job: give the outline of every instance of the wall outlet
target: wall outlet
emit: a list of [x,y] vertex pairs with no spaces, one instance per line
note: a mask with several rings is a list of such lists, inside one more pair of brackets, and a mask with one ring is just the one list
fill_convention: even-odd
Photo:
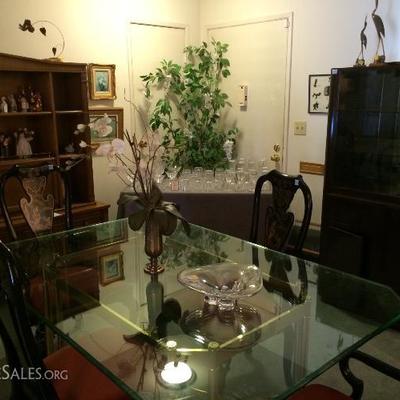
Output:
[[307,133],[307,123],[304,121],[296,121],[294,124],[294,134],[297,135],[306,135]]

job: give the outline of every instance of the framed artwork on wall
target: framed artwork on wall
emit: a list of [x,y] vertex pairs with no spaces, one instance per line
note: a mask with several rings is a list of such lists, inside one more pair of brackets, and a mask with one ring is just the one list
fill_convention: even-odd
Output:
[[128,225],[126,220],[121,219],[117,219],[111,224],[101,224],[97,225],[96,230],[96,246],[108,246],[126,242],[128,241]]
[[123,108],[99,108],[95,109],[89,109],[89,125],[91,133],[91,144],[95,146],[105,142],[111,142],[113,139],[118,138],[123,139]]
[[90,97],[92,100],[109,99],[116,99],[115,82],[115,65],[109,65],[89,64],[88,69],[88,74]]
[[321,74],[319,75],[309,75],[309,88],[308,111],[309,113],[326,114],[329,110],[329,105],[330,87],[331,75],[327,74]]
[[100,285],[104,286],[116,281],[124,279],[123,258],[123,254],[122,250],[117,252],[106,255],[100,256]]

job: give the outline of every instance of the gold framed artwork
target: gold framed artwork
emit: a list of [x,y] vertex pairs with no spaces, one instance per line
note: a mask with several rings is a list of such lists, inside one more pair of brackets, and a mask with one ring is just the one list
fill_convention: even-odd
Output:
[[108,65],[93,64],[89,64],[88,69],[89,86],[90,96],[91,100],[112,99],[116,99],[115,82],[115,65],[112,64]]
[[123,251],[119,251],[106,255],[100,256],[100,285],[104,286],[116,281],[124,280],[123,257]]
[[91,143],[96,147],[100,144],[106,142],[111,142],[113,139],[118,138],[123,139],[123,108],[96,108],[98,109],[91,108],[89,111],[89,124],[91,135]]

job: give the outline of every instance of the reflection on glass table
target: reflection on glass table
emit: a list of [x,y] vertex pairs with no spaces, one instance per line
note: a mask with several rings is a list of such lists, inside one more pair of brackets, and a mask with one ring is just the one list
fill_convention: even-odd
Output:
[[[400,300],[391,289],[231,237],[193,225],[188,238],[180,226],[172,236],[165,238],[164,251],[160,259],[166,270],[156,278],[143,273],[143,267],[147,261],[144,251],[144,236],[142,231],[134,232],[127,227],[127,220],[119,220],[42,237],[38,239],[13,243],[10,247],[29,275],[32,310],[36,307],[37,318],[55,331],[62,340],[80,351],[87,359],[100,368],[133,399],[283,399],[327,369],[334,363],[400,319]],[[262,275],[262,288],[254,281],[254,295],[241,297],[231,310],[203,300],[204,294],[181,284],[177,276],[183,271],[196,272],[200,268],[227,268],[230,266],[256,266]],[[64,272],[79,266],[91,266],[118,279],[98,279],[99,298],[93,297]],[[43,276],[44,284],[31,291],[37,275]],[[50,337],[49,345],[57,346],[59,341]],[[45,304],[38,308],[40,293]],[[113,259],[113,268],[103,267]],[[199,316],[208,315],[200,325]]]

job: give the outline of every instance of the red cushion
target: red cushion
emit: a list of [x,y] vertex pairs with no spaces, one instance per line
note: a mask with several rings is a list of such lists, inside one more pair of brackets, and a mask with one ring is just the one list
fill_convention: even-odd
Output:
[[101,371],[88,361],[79,353],[71,347],[64,347],[45,358],[44,363],[49,370],[68,371],[68,380],[53,380],[53,385],[60,399],[61,400],[86,400],[90,399],[103,400],[124,400],[130,398],[120,389],[104,374]]
[[290,400],[351,400],[351,397],[347,396],[340,392],[336,390],[326,386],[318,384],[314,384],[307,386],[302,389],[287,399]]

